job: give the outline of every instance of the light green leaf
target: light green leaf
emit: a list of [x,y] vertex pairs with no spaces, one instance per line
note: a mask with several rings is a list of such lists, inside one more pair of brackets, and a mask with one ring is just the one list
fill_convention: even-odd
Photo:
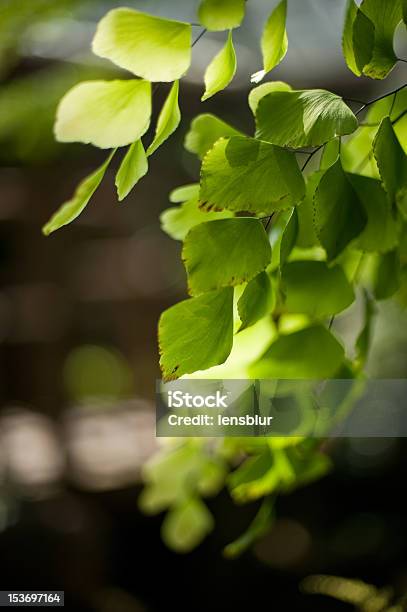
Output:
[[324,261],[296,261],[287,264],[283,267],[282,274],[283,290],[286,294],[285,305],[286,310],[291,313],[303,313],[315,318],[321,318],[338,313],[347,308],[354,300],[354,292],[346,277],[342,268],[337,265],[329,267]]
[[239,537],[234,541],[227,545],[224,550],[224,555],[228,558],[233,558],[237,557],[250,547],[270,530],[274,519],[274,499],[270,496],[264,499],[255,517],[247,530]]
[[375,29],[374,25],[370,20],[357,6],[354,0],[348,0],[348,3],[344,28],[342,43],[344,56],[349,69],[358,76],[361,76],[363,69],[371,60],[373,53],[375,34]]
[[356,192],[365,210],[367,217],[367,225],[358,238],[355,245],[359,250],[370,252],[386,252],[395,248],[399,241],[400,229],[400,224],[398,220],[395,216],[389,201],[381,184],[378,180],[358,175],[348,174],[347,176]]
[[282,237],[280,248],[280,266],[283,266],[286,261],[294,248],[298,237],[299,225],[297,210],[295,207],[292,212],[289,220],[284,230]]
[[315,171],[307,176],[306,181],[306,195],[301,204],[297,207],[298,223],[299,226],[298,231],[297,246],[301,248],[310,248],[319,244],[314,225],[314,200],[315,192],[324,173],[324,171]]
[[205,86],[205,92],[201,99],[202,101],[206,100],[227,87],[234,77],[237,66],[235,50],[233,44],[232,31],[229,31],[227,41],[225,45],[217,55],[213,59],[207,68],[204,76]]
[[305,185],[294,154],[284,149],[254,139],[243,137],[233,137],[228,139],[219,139],[205,157],[202,164],[200,198],[203,207],[207,209],[228,209],[234,211],[248,211],[260,214],[283,209],[298,204],[304,195]]
[[114,150],[105,162],[94,172],[82,181],[77,187],[72,199],[62,205],[43,228],[43,234],[47,236],[61,227],[70,223],[78,217],[84,209],[100,184],[103,178],[107,168],[115,152]]
[[175,240],[184,240],[191,228],[202,223],[218,219],[231,218],[234,214],[228,211],[216,212],[204,212],[199,207],[199,184],[180,187],[169,195],[172,202],[182,202],[181,206],[169,208],[160,215],[161,226],[163,230]]
[[315,325],[290,334],[280,335],[263,356],[251,369],[251,375],[257,378],[271,378],[294,379],[299,378],[320,379],[332,377],[340,366],[344,357],[344,349],[329,331],[321,325]]
[[170,510],[167,514],[162,525],[161,532],[162,537],[167,546],[179,553],[186,553],[197,547],[213,528],[214,524],[214,519],[204,503],[199,498],[192,498]]
[[368,64],[364,66],[363,73],[368,76],[375,79],[384,79],[393,68],[397,61],[393,46],[393,41],[396,27],[402,19],[402,11],[401,0],[363,0],[360,9],[373,24],[374,28],[374,43],[372,57]]
[[262,80],[266,74],[279,64],[286,54],[288,47],[288,42],[286,30],[287,0],[281,0],[269,17],[264,28],[261,41],[261,46],[263,58],[263,69],[252,75],[251,81],[256,83]]
[[59,142],[78,142],[89,143],[101,148],[114,148],[128,145],[141,138],[148,129],[151,115],[151,83],[141,80],[115,80],[111,81],[93,81],[83,82],[71,89],[62,99],[58,108],[54,134]]
[[190,129],[186,136],[184,145],[187,151],[196,154],[202,159],[220,137],[242,136],[242,133],[217,117],[211,114],[200,114],[192,121]]
[[106,14],[99,23],[92,45],[93,52],[97,55],[110,60],[117,65],[147,80],[169,82],[181,78],[189,68],[191,61],[191,25],[187,23],[161,18],[127,8],[116,8]]
[[327,253],[329,262],[336,258],[353,239],[360,235],[367,223],[366,214],[357,194],[342,167],[340,159],[328,169],[320,181],[314,197],[315,213],[315,228],[320,241]]
[[274,144],[296,148],[307,146],[318,146],[327,142],[337,136],[349,134],[355,131],[358,126],[357,118],[339,96],[324,90],[305,90],[303,91],[283,91],[270,93],[262,98],[259,103],[256,114],[256,137]]
[[211,31],[218,31],[235,28],[239,26],[243,19],[245,11],[245,0],[201,0],[198,12],[199,21],[205,28]]
[[185,374],[207,369],[225,362],[232,348],[233,338],[233,290],[230,286],[222,289],[180,302],[168,309],[161,315],[159,326],[160,363],[164,378],[168,380],[175,379]]
[[148,171],[148,163],[144,148],[141,140],[138,140],[130,146],[123,160],[117,173],[115,183],[117,188],[118,198],[120,202],[128,195],[137,183]]
[[[366,123],[379,124],[383,118],[390,116],[394,130],[398,139],[404,150],[407,154],[407,114],[404,114],[407,107],[407,86],[396,93],[381,100],[372,105],[366,117]],[[365,127],[362,131],[364,132],[368,131],[372,133],[371,140],[373,140],[379,126],[370,128]]]
[[380,176],[391,202],[395,202],[405,218],[407,219],[407,156],[398,140],[394,131],[389,117],[385,117],[381,123],[373,145],[374,154],[379,170]]
[[335,138],[327,142],[323,149],[322,155],[321,156],[319,170],[325,170],[335,163],[338,158],[340,153],[341,145],[339,138]]
[[237,307],[241,324],[239,332],[253,325],[262,318],[273,311],[275,304],[275,295],[269,275],[263,271],[252,279],[247,285],[238,301]]
[[401,274],[400,263],[400,257],[398,251],[394,250],[384,254],[379,257],[374,280],[374,295],[377,300],[383,300],[392,297],[400,287]]
[[270,263],[271,255],[271,248],[267,235],[261,222],[254,218],[241,218],[235,218],[211,221],[192,228],[185,239],[182,256],[188,275],[188,284],[191,294],[196,295],[226,286],[234,286],[250,280],[261,271]]
[[256,115],[257,108],[260,101],[263,97],[270,93],[277,91],[290,91],[292,90],[291,86],[281,81],[273,81],[271,82],[266,82],[254,88],[250,91],[248,99],[249,105],[254,115]]
[[158,118],[154,140],[147,150],[147,155],[149,156],[157,150],[169,137],[177,128],[181,120],[181,116],[178,103],[179,85],[179,81],[175,81],[165,102]]

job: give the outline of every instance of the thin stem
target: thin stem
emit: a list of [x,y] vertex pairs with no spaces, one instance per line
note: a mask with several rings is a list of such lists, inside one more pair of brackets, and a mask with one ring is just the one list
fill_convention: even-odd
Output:
[[268,218],[268,220],[265,226],[265,230],[267,231],[269,225],[275,213],[274,211]]
[[397,122],[407,114],[407,109],[406,109],[396,117],[392,122],[393,125]]
[[405,63],[407,63],[407,59],[401,58],[397,58],[398,61]]
[[325,143],[318,147],[312,152],[310,153],[308,158],[303,165],[301,169],[302,173],[304,171],[310,161],[317,152],[323,147]]
[[389,97],[389,96],[397,93],[407,86],[407,83],[404,83],[404,84],[392,91],[385,94],[381,95],[370,101],[366,103],[364,103],[362,107],[355,112],[356,117],[359,114],[368,107],[373,104],[385,98]]
[[205,27],[199,34],[196,38],[192,43],[191,48],[193,48],[205,34],[207,31],[207,29]]

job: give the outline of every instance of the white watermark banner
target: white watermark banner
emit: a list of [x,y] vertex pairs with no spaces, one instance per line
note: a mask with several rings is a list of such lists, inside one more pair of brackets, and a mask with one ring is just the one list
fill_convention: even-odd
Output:
[[276,436],[339,437],[407,437],[407,379],[372,379],[284,380],[213,380],[183,379],[165,383],[157,380],[157,413],[156,431],[158,437]]

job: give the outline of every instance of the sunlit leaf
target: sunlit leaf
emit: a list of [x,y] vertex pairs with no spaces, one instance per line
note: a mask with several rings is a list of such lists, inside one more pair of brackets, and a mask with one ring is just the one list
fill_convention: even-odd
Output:
[[282,273],[283,290],[286,296],[285,301],[285,309],[292,313],[304,313],[314,318],[319,318],[339,313],[350,305],[354,300],[354,292],[346,277],[342,268],[337,265],[329,267],[324,261],[295,261],[284,265]]
[[131,191],[137,183],[148,171],[148,163],[145,151],[141,140],[138,140],[129,148],[121,164],[116,176],[116,184],[119,201],[122,201]]
[[286,150],[254,139],[242,137],[218,140],[204,158],[201,171],[201,182],[200,199],[205,209],[228,209],[234,211],[248,211],[258,213],[268,213],[298,204],[304,195],[305,184],[294,155]]
[[204,101],[226,88],[232,80],[236,72],[237,67],[235,50],[233,44],[232,31],[229,31],[227,41],[225,45],[217,55],[213,59],[207,68],[204,76],[205,86],[205,92],[201,99]]
[[114,148],[129,145],[142,137],[148,129],[151,115],[151,83],[141,80],[115,80],[111,81],[93,81],[83,82],[71,89],[62,99],[58,108],[54,134],[59,142],[78,142],[89,143],[101,148]]
[[115,152],[112,152],[108,159],[104,162],[102,166],[82,181],[77,187],[72,199],[62,205],[43,228],[44,235],[48,235],[60,228],[70,223],[78,217],[85,208],[101,182],[108,166]]
[[231,350],[233,341],[233,290],[231,286],[199,296],[182,301],[167,310],[161,315],[159,326],[160,363],[164,378],[168,380],[175,379],[185,374],[207,369],[211,367],[225,362]]
[[191,228],[202,223],[209,221],[234,217],[232,212],[228,211],[205,212],[199,206],[199,184],[178,188],[170,194],[170,201],[175,202],[182,202],[181,206],[172,207],[162,212],[160,216],[161,226],[164,231],[175,240],[184,240]]
[[245,11],[245,0],[202,0],[198,10],[198,14],[200,22],[205,28],[211,31],[218,31],[235,28],[239,26],[243,19]]
[[329,260],[335,259],[353,239],[360,235],[367,222],[367,216],[356,192],[343,169],[340,160],[328,169],[320,181],[314,197],[315,211],[314,221],[317,234],[322,245],[325,249]]
[[181,115],[178,103],[179,82],[175,81],[165,102],[158,118],[154,140],[147,150],[147,156],[152,154],[175,132],[181,120]]
[[196,154],[202,159],[205,155],[212,147],[219,138],[224,137],[238,136],[243,134],[236,129],[212,114],[200,114],[192,122],[189,131],[186,136],[184,145],[187,151]]
[[354,0],[348,0],[342,43],[344,56],[349,69],[358,76],[361,76],[364,68],[371,60],[373,53],[375,37],[375,26],[370,20],[357,6]]
[[338,158],[340,153],[341,145],[339,138],[329,140],[325,146],[324,145],[323,151],[321,156],[319,170],[325,170],[335,163]]
[[279,64],[286,54],[288,47],[288,42],[286,30],[287,0],[281,0],[269,17],[264,28],[261,41],[261,45],[263,60],[263,69],[252,75],[251,81],[256,83],[262,80],[266,74],[272,70],[275,66]]
[[242,323],[239,332],[249,327],[268,314],[272,312],[275,304],[275,295],[269,275],[263,271],[252,279],[245,288],[237,304],[239,316]]
[[339,96],[324,90],[306,90],[302,91],[278,91],[267,94],[259,102],[256,114],[257,137],[277,145],[297,148],[305,146],[318,146],[327,142],[337,136],[349,134],[355,131],[358,125],[355,115]]
[[112,10],[105,15],[99,23],[93,42],[92,48],[94,53],[99,56],[110,60],[119,66],[149,81],[173,81],[182,77],[189,68],[191,60],[191,25],[187,23],[161,18],[128,8],[118,8]]
[[344,356],[344,349],[329,331],[324,326],[316,325],[290,334],[280,335],[263,356],[251,369],[252,376],[256,378],[274,378],[293,379],[300,378],[321,379],[333,376],[340,366]]
[[263,97],[270,93],[277,91],[290,91],[292,90],[291,86],[281,81],[272,81],[270,82],[266,82],[254,88],[250,91],[248,99],[249,105],[254,115],[256,115],[257,108],[260,101]]
[[188,285],[191,293],[195,295],[230,285],[234,286],[250,280],[269,264],[271,256],[271,249],[267,235],[261,222],[256,218],[237,218],[218,220],[203,223],[192,228],[186,237],[182,253],[182,257],[188,274]]

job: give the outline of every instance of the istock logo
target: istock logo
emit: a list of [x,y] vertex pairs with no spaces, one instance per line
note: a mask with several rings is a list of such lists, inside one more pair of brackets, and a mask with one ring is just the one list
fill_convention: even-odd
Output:
[[204,396],[200,395],[194,395],[190,393],[186,393],[181,391],[167,391],[167,404],[169,408],[193,407],[198,408],[206,407],[211,408],[227,408],[227,394],[222,395],[220,391],[216,391],[216,395],[208,395]]

